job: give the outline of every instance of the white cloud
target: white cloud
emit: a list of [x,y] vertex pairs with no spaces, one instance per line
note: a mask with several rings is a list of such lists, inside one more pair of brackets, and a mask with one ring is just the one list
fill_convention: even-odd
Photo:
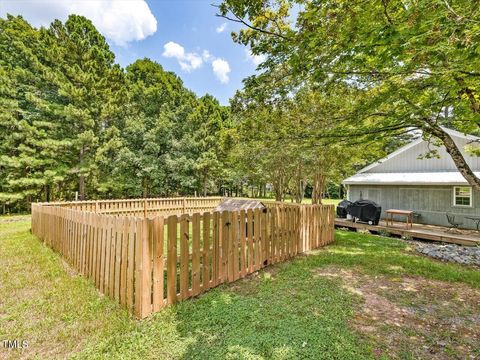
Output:
[[225,31],[227,26],[227,23],[225,22],[223,23],[216,28],[216,32],[219,33],[221,33]]
[[220,81],[220,82],[225,84],[229,82],[229,78],[228,74],[231,70],[228,62],[225,60],[219,58],[212,61],[212,68],[215,75]]
[[181,45],[171,41],[164,45],[164,52],[161,54],[165,57],[177,59],[180,65],[182,70],[189,72],[198,68],[204,63],[201,56],[195,53],[186,53],[184,49]]
[[202,55],[203,60],[205,61],[214,60],[214,57],[212,56],[208,50],[203,50]]
[[231,71],[229,63],[226,60],[213,56],[208,50],[204,49],[200,55],[193,52],[186,52],[183,46],[177,43],[170,41],[164,45],[164,50],[162,54],[164,57],[176,59],[183,71],[190,72],[202,66],[203,62],[211,63],[213,72],[220,82],[225,84],[229,82],[229,77],[228,75]]
[[250,49],[246,48],[245,51],[247,58],[247,59],[257,66],[266,60],[266,56],[264,54],[256,55],[253,54]]
[[180,45],[174,42],[170,41],[164,45],[164,51],[162,55],[166,57],[183,58],[184,58],[185,54],[184,48]]
[[66,1],[50,0],[1,0],[0,12],[0,16],[4,18],[7,13],[14,15],[21,15],[34,26],[48,26],[55,19],[66,20],[70,14],[82,15],[90,19],[98,30],[108,39],[114,43],[121,46],[125,45],[129,42],[134,41],[141,40],[155,33],[157,29],[157,21],[145,0],[132,0],[128,1],[116,0],[91,0],[87,1],[81,0]]

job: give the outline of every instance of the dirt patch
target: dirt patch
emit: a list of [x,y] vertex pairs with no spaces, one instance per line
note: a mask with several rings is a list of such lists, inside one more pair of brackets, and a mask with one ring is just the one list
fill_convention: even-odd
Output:
[[418,277],[403,277],[369,276],[359,272],[332,267],[327,267],[315,270],[317,276],[340,279],[344,288],[362,299],[356,306],[355,315],[352,319],[352,326],[364,337],[375,344],[374,353],[377,357],[386,356],[394,358],[453,359],[480,359],[480,291],[461,284],[429,280]]

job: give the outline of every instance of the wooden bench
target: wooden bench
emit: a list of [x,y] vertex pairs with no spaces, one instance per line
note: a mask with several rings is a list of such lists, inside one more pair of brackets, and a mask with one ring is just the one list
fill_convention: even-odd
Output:
[[[406,228],[412,228],[413,226],[413,216],[414,212],[412,211],[406,210],[388,209],[390,210],[386,210],[387,217],[386,218],[386,225],[389,226],[389,219],[392,227],[393,227],[393,216],[396,215],[401,215],[406,217]],[[390,214],[390,219],[389,217]]]

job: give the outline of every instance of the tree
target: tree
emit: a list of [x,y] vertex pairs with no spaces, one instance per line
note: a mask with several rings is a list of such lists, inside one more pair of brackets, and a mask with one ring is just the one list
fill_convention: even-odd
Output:
[[[323,1],[284,0],[268,1],[224,0],[219,9],[219,15],[246,26],[233,36],[234,40],[250,46],[254,54],[267,54],[269,58],[260,66],[267,73],[279,73],[278,68],[283,69],[282,83],[298,86],[303,82],[324,88],[346,84],[358,90],[351,113],[342,120],[338,119],[338,129],[322,136],[336,139],[354,136],[370,137],[380,134],[395,136],[416,128],[421,129],[426,137],[433,136],[441,140],[460,172],[471,185],[480,190],[480,179],[473,173],[454,142],[441,126],[447,123],[462,131],[478,133],[480,124],[479,73],[480,58],[478,52],[480,9],[478,3],[464,0],[407,2],[398,0],[376,0],[369,3],[339,0]],[[294,27],[290,22],[291,16],[289,11],[294,4],[299,8]],[[275,88],[269,88],[271,98],[279,95]],[[263,74],[248,83],[262,81],[267,75]],[[278,91],[285,92],[286,86],[278,86]]]
[[28,201],[44,193],[43,200],[50,200],[53,186],[60,186],[67,175],[68,167],[61,156],[69,145],[69,141],[59,135],[59,116],[57,110],[62,105],[55,87],[50,81],[59,75],[45,64],[48,60],[48,51],[42,42],[40,34],[20,17],[9,16],[6,20],[0,19],[0,170],[1,197],[5,202]]
[[276,99],[272,104],[264,103],[257,95],[262,91],[250,85],[243,91],[238,93],[232,105],[237,117],[241,119],[238,128],[240,136],[235,153],[239,153],[237,163],[244,164],[241,169],[252,177],[262,174],[266,181],[272,183],[275,196],[278,201],[284,200],[286,193],[290,193],[296,202],[301,202],[307,186],[313,187],[312,203],[321,203],[328,181],[339,182],[347,175],[364,166],[366,162],[371,161],[385,154],[383,150],[388,140],[377,141],[374,145],[363,143],[353,143],[353,139],[332,142],[329,138],[322,137],[324,133],[330,133],[337,129],[337,118],[341,118],[350,111],[345,99],[351,97],[353,90],[346,86],[339,86],[327,93],[322,89],[317,89],[306,86],[298,90],[296,94]]
[[0,203],[24,211],[32,201],[72,199],[75,191],[79,192],[80,198],[158,196],[174,194],[190,194],[194,191],[215,192],[222,183],[228,181],[230,174],[226,163],[231,143],[229,111],[209,95],[199,99],[184,86],[180,78],[149,59],[138,60],[124,69],[115,63],[114,56],[104,38],[86,18],[72,14],[65,23],[54,21],[49,28],[35,29],[19,16],[0,20]]
[[200,99],[188,118],[191,128],[186,131],[181,143],[185,148],[189,158],[191,159],[192,169],[196,179],[196,187],[199,192],[206,196],[212,186],[212,181],[225,178],[224,171],[226,167],[226,160],[224,132],[229,128],[229,114],[227,110],[221,107],[216,99],[209,95],[206,95]]
[[51,66],[61,75],[53,80],[58,89],[58,93],[63,99],[64,107],[60,110],[65,120],[65,134],[70,140],[75,151],[71,153],[72,171],[78,176],[78,190],[80,200],[85,199],[87,188],[87,178],[91,175],[94,168],[94,162],[95,154],[101,140],[102,134],[108,127],[114,124],[116,117],[120,115],[124,86],[123,73],[118,65],[114,65],[114,55],[110,50],[105,38],[96,30],[91,21],[82,16],[70,15],[68,19],[64,24],[57,20],[53,22],[48,30],[43,32],[45,45],[49,50]]

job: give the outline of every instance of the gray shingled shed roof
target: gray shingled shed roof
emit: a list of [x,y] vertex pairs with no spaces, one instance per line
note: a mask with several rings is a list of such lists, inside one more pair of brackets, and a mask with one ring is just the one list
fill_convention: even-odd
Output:
[[238,199],[229,198],[223,200],[213,211],[233,211],[253,209],[264,209],[265,205],[260,201],[256,200]]

